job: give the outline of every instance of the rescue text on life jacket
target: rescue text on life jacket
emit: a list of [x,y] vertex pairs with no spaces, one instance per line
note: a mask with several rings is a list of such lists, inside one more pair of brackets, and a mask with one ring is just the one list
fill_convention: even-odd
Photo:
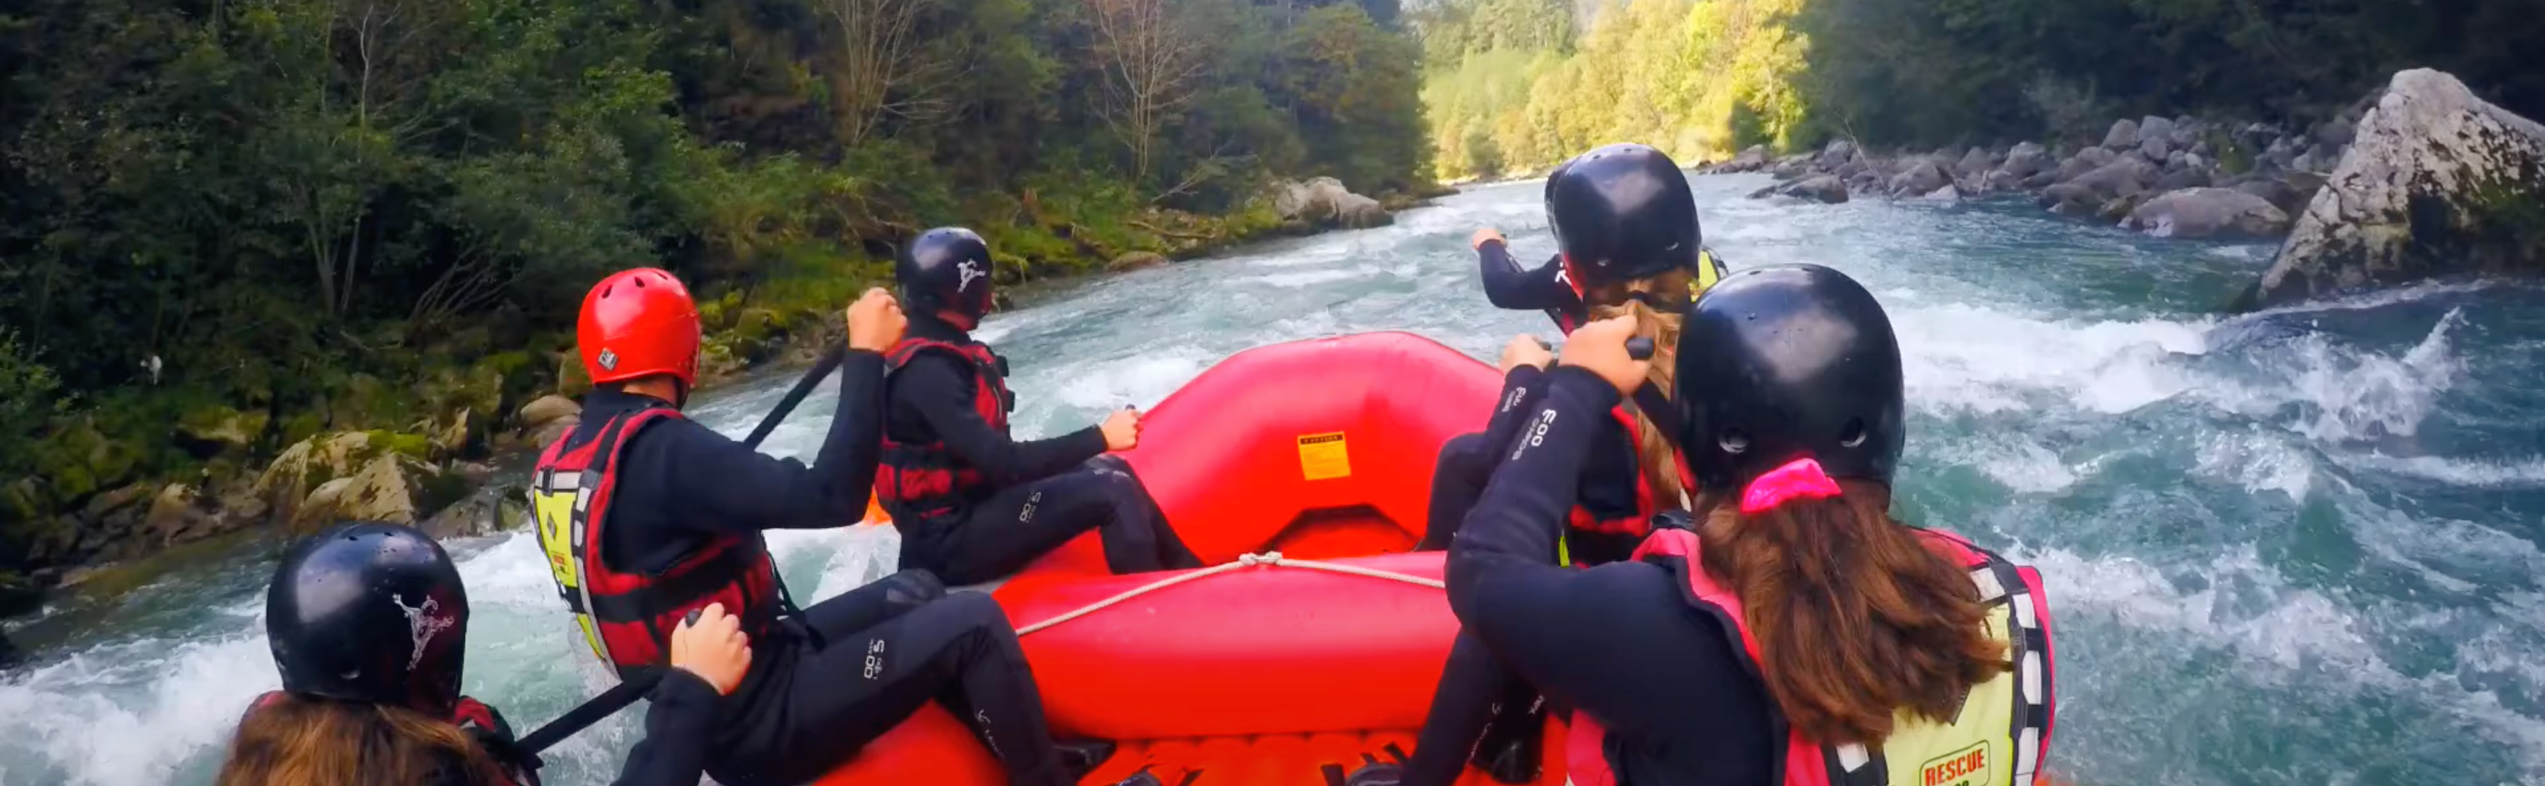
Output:
[[[987,480],[976,470],[953,456],[940,437],[936,442],[912,443],[895,440],[888,428],[882,442],[881,459],[874,488],[879,505],[897,521],[914,521],[946,515],[987,492]],[[1014,408],[1014,394],[1005,386],[1006,363],[985,345],[977,343],[956,343],[924,338],[905,338],[886,353],[887,374],[894,373],[922,352],[942,352],[964,360],[974,381],[973,406],[984,422],[1003,435],[1008,432],[1009,414]]]
[[[2056,708],[2047,600],[2037,571],[2015,565],[1955,535],[1924,529],[1915,530],[1940,552],[1953,556],[1967,569],[1989,611],[1986,624],[1991,635],[2006,643],[2013,668],[1973,688],[1951,724],[1939,724],[1903,710],[1892,733],[1878,748],[1856,745],[1823,746],[1787,729],[1786,752],[1778,768],[1783,786],[2031,786],[2046,756]],[[1764,662],[1738,597],[1703,571],[1699,538],[1687,529],[1656,529],[1635,557],[1668,567],[1681,579],[1687,601],[1736,632],[1735,650],[1744,653],[1754,674],[1776,666]],[[1606,732],[1588,712],[1576,712],[1567,745],[1567,765],[1576,786],[1616,786]]]
[[[536,771],[542,766],[537,757],[518,753],[514,746],[517,739],[509,724],[492,707],[472,698],[463,696],[457,702],[448,721],[471,735],[504,769],[509,781],[497,786],[541,786]],[[288,694],[283,691],[268,691],[252,701],[242,720],[284,699]]]
[[691,610],[720,602],[742,620],[746,634],[757,640],[786,607],[778,577],[760,535],[718,534],[665,570],[654,572],[620,570],[606,563],[602,547],[618,477],[618,459],[627,441],[656,420],[683,417],[676,409],[654,406],[610,417],[595,439],[569,451],[571,433],[548,446],[536,466],[530,492],[537,535],[560,595],[574,615],[593,652],[625,679],[667,662],[669,634]]

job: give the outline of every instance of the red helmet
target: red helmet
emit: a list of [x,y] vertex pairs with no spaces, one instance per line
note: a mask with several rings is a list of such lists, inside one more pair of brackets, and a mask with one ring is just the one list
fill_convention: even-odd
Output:
[[620,381],[658,374],[671,374],[685,387],[694,386],[701,338],[700,320],[693,298],[681,281],[666,271],[654,267],[625,270],[604,278],[591,290],[582,304],[577,331],[577,341],[584,366],[594,384]]

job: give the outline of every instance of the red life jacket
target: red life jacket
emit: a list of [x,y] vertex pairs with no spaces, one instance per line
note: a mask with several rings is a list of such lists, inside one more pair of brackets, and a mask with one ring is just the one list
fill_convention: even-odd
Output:
[[605,563],[602,547],[618,476],[617,458],[629,439],[657,419],[684,417],[666,406],[612,416],[595,440],[568,451],[571,435],[549,445],[536,465],[531,493],[537,534],[560,594],[582,628],[593,653],[625,679],[667,661],[669,632],[678,627],[688,612],[719,602],[742,619],[746,633],[757,640],[785,605],[775,569],[760,535],[719,534],[665,570],[657,572],[623,571]]
[[[1975,686],[1956,715],[1956,725],[1942,725],[1905,715],[1881,746],[1819,744],[1788,728],[1785,754],[1777,769],[1782,786],[2031,786],[2047,753],[2055,710],[2049,616],[2041,580],[2035,569],[2015,565],[1953,534],[1923,529],[1915,531],[1933,547],[1968,568],[1983,601],[1991,607],[1991,631],[2004,636],[2014,668],[1987,683]],[[1634,557],[1668,567],[1681,579],[1688,603],[1724,623],[1754,676],[1767,667],[1736,593],[1710,578],[1702,568],[1700,541],[1692,531],[1671,528],[1654,531]],[[1587,710],[1575,713],[1566,746],[1571,782],[1579,786],[1617,786],[1605,747],[1607,733]],[[1788,724],[1771,704],[1772,723],[1781,728]],[[1994,621],[2002,611],[2003,627]]]
[[[887,428],[883,440],[875,487],[879,503],[896,521],[910,521],[946,515],[986,491],[987,481],[978,471],[953,456],[940,437],[929,443],[898,442]],[[1014,408],[1014,397],[1004,383],[1004,363],[985,344],[957,343],[916,337],[903,339],[886,353],[887,375],[898,370],[922,352],[945,352],[960,358],[970,367],[974,383],[973,405],[984,422],[1003,435],[1008,432],[1010,411]]]
[[[448,721],[471,735],[501,764],[508,779],[502,786],[539,786],[540,782],[536,775],[537,763],[512,760],[512,748],[516,738],[511,728],[492,707],[472,698],[463,695],[454,706]],[[243,724],[248,717],[284,699],[288,694],[283,691],[269,691],[256,698],[241,718]]]
[[[1636,501],[1634,509],[1620,514],[1602,515],[1591,510],[1577,500],[1570,513],[1568,524],[1574,529],[1601,534],[1643,536],[1649,532],[1651,519],[1662,510],[1683,507],[1680,500],[1670,500],[1665,504],[1657,504],[1657,495],[1648,475],[1639,469],[1635,474]],[[1637,422],[1632,410],[1622,403],[1610,413],[1621,425],[1631,447],[1637,444]],[[1674,458],[1684,488],[1694,488],[1693,478],[1683,459]],[[1622,550],[1625,544],[1621,543],[1616,548]]]

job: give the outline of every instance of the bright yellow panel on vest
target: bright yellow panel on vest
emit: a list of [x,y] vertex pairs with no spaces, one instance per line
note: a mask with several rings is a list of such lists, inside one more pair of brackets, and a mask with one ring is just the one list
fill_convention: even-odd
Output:
[[571,591],[580,588],[580,566],[573,551],[570,524],[576,495],[572,490],[533,494],[534,511],[538,527],[537,535],[552,572],[552,578],[565,590]]
[[[1887,786],[2031,786],[2027,784],[2012,784],[2014,744],[2012,725],[2019,684],[2012,669],[1974,687],[1951,722],[1939,724],[1904,709],[1895,714],[1895,731],[1882,745],[1883,758],[1888,763]],[[1991,607],[1983,622],[1988,636],[1999,641],[2008,642],[2008,608],[2001,603]]]
[[1302,435],[1297,438],[1298,449],[1303,479],[1311,481],[1347,477],[1352,475],[1345,432]]
[[1965,748],[1925,762],[1919,769],[1921,786],[1985,786],[1992,782],[1989,775],[1993,763],[1990,756],[1992,746],[1984,739]]

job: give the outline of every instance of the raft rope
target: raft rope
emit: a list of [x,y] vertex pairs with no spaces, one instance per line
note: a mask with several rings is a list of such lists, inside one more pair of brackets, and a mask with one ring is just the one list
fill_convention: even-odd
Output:
[[1397,572],[1311,560],[1286,559],[1279,551],[1256,554],[1245,554],[1228,563],[1164,579],[1140,586],[1086,606],[1018,629],[1018,635],[1023,636],[1085,616],[1139,596],[1191,581],[1259,566],[1272,567],[1294,567],[1392,581],[1435,589],[1446,589],[1442,581]]

